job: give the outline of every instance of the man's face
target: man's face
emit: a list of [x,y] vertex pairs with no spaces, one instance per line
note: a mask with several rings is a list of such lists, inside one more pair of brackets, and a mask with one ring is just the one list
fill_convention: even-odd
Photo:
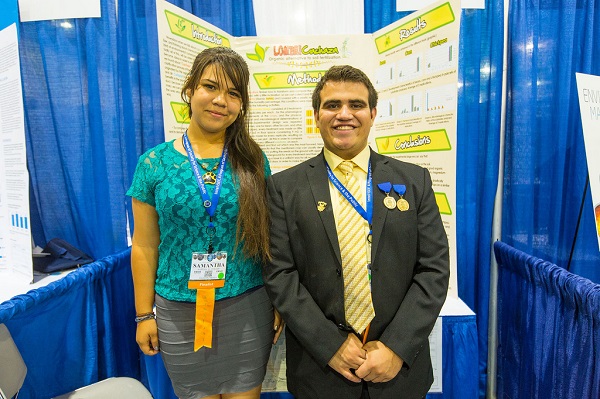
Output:
[[332,152],[344,159],[348,160],[354,157],[367,145],[369,132],[374,122],[376,114],[376,109],[370,110],[368,102],[368,89],[364,84],[353,82],[343,82],[327,81],[320,93],[321,105],[315,116],[316,123],[319,128],[325,147]]

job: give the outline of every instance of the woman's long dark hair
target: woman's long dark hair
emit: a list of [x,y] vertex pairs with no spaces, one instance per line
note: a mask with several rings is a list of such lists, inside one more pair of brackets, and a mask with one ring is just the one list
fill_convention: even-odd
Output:
[[192,113],[190,100],[198,86],[203,72],[210,65],[215,65],[219,80],[226,81],[225,77],[229,78],[241,95],[241,109],[237,119],[226,130],[224,146],[229,150],[229,158],[236,178],[239,184],[239,213],[237,223],[236,244],[242,243],[244,255],[250,258],[256,258],[264,261],[270,258],[269,243],[269,216],[266,193],[265,159],[262,151],[256,142],[250,136],[246,117],[249,105],[249,95],[248,91],[249,77],[248,66],[241,56],[231,49],[223,47],[207,48],[197,55],[181,91],[181,97],[187,105],[190,117]]

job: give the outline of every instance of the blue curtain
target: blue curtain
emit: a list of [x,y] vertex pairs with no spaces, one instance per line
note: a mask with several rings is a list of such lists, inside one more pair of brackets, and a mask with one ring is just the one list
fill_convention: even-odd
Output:
[[126,376],[140,379],[140,364],[137,345],[135,341],[134,302],[130,263],[130,249],[104,258],[73,271],[61,279],[0,304],[0,323],[6,324],[28,368],[26,378],[18,397],[24,399],[47,399],[112,376]]
[[[457,133],[457,176],[456,183],[457,195],[456,212],[457,226],[458,288],[459,296],[477,315],[479,350],[479,396],[484,398],[486,389],[489,280],[493,207],[498,177],[501,107],[503,32],[503,2],[499,0],[487,0],[484,10],[463,10],[461,18],[459,57],[458,120]],[[396,0],[365,1],[365,31],[373,32],[409,14],[396,12]]]
[[[506,161],[504,187],[503,241],[520,250],[546,260],[596,282],[600,282],[600,259],[590,190],[586,183],[587,167],[576,87],[575,72],[600,75],[600,0],[516,0],[511,2],[509,25],[509,65],[507,121]],[[582,201],[583,207],[578,231],[578,220]],[[598,176],[590,176],[590,180],[598,184]]]
[[551,263],[529,255],[502,242],[497,242],[494,247],[499,266],[498,324],[499,328],[497,397],[517,399],[542,398],[600,398],[600,294],[600,286]]
[[121,126],[118,119],[119,99],[119,86],[117,78],[116,29],[115,5],[113,0],[104,0],[101,4],[102,18],[71,19],[21,23],[19,45],[23,85],[28,167],[30,174],[30,202],[33,239],[41,246],[54,237],[62,238],[97,258],[126,248],[124,182],[120,137]]

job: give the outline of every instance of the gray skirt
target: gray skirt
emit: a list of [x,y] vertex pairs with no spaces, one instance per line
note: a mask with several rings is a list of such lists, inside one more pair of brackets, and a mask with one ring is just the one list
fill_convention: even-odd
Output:
[[236,297],[216,301],[213,322],[213,335],[212,348],[201,347],[196,353],[193,349],[195,316],[195,303],[171,301],[156,294],[155,298],[160,352],[176,395],[182,399],[193,399],[216,394],[244,392],[262,384],[265,374],[274,334],[273,327],[274,319],[273,308],[263,287]]

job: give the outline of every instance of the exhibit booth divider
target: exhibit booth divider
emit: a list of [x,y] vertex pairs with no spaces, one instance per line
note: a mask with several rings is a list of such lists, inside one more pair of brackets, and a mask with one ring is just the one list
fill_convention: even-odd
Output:
[[600,398],[600,309],[600,285],[569,272],[554,264],[522,252],[503,242],[495,242],[494,249],[499,267],[498,326],[498,361],[497,398]]
[[[141,353],[136,343],[130,254],[132,250],[128,249],[66,273],[64,277],[45,286],[17,296],[0,304],[0,323],[7,326],[28,368],[26,378],[19,399],[47,399],[109,377],[126,376],[141,380],[156,399],[176,399],[160,356],[146,356]],[[443,351],[443,392],[428,395],[429,399],[458,398],[473,398],[477,396],[477,380],[473,377],[477,375],[477,333],[474,315],[444,317],[442,327]],[[293,396],[285,392],[262,393],[262,398],[275,399],[288,399]]]

